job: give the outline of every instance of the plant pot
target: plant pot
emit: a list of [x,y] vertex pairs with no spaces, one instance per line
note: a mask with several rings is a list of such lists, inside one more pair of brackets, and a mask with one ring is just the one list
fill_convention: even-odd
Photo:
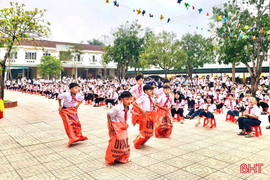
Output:
[[17,107],[17,101],[12,101],[14,102],[4,102],[4,107],[6,108],[10,108]]

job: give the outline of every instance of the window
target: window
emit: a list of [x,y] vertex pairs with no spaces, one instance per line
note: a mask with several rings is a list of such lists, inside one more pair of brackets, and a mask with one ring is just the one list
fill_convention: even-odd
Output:
[[36,60],[36,52],[26,52],[25,55],[25,59],[30,60]]
[[96,62],[96,59],[94,54],[93,57],[93,62]]
[[17,59],[17,52],[11,52],[9,60],[10,59]]
[[74,60],[76,61],[80,61],[81,60],[81,56],[78,54],[74,56]]
[[43,54],[43,56],[52,56],[50,55],[52,54],[47,51],[46,50]]

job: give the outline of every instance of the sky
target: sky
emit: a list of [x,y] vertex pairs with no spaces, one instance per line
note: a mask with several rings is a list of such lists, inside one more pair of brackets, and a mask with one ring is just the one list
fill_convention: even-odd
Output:
[[[172,31],[176,33],[179,38],[186,33],[197,33],[207,37],[211,34],[206,30],[209,29],[208,23],[209,24],[213,6],[220,7],[228,0],[185,0],[179,5],[176,0],[117,0],[119,7],[113,6],[113,0],[110,0],[109,4],[105,3],[105,0],[13,0],[13,2],[25,3],[27,9],[31,9],[35,8],[48,10],[45,14],[45,19],[51,22],[51,36],[49,40],[78,43],[82,41],[86,42],[94,38],[104,40],[104,35],[111,37],[112,31],[123,23],[127,21],[131,22],[137,19],[143,28],[149,27],[156,33],[163,31]],[[135,14],[132,9],[139,9],[147,11],[145,16]],[[0,0],[0,8],[9,7],[9,0]],[[188,10],[183,4],[187,1],[190,5],[195,7],[194,11],[191,6]],[[161,14],[165,17],[162,21],[158,18]],[[198,9],[203,8],[202,14],[199,14]],[[167,23],[167,18],[171,18],[171,22]],[[153,14],[154,18],[149,17],[149,13]],[[210,15],[210,17],[205,16],[208,11]],[[200,27],[197,30],[196,27]]]

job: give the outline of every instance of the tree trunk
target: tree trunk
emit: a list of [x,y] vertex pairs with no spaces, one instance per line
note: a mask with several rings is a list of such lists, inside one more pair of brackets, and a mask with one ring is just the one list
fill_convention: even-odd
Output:
[[[4,101],[4,91],[5,75],[6,65],[6,61],[9,57],[12,49],[12,46],[10,46],[9,48],[8,46],[8,51],[6,53],[4,57],[4,59],[1,64],[1,71],[2,69],[1,75],[0,90],[0,99],[1,97]],[[14,41],[14,38],[13,39]]]
[[105,65],[104,68],[104,78],[107,79],[107,69]]
[[258,90],[259,78],[261,76],[253,76],[255,75],[251,76],[251,88],[252,96],[255,97],[256,97],[256,91]]
[[232,82],[235,83],[235,67],[236,65],[234,61],[232,64]]
[[137,75],[137,70],[136,66],[134,70],[135,76],[136,78]]
[[188,76],[191,80],[192,79],[193,69],[192,68],[188,68]]
[[164,70],[165,76],[166,80],[167,79],[168,71],[166,70]]

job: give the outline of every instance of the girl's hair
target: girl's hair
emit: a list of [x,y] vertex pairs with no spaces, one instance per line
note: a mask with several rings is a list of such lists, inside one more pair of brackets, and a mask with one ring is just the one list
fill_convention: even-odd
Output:
[[212,104],[214,103],[213,96],[212,95],[208,95],[206,98],[206,102],[208,98],[209,99],[210,97],[211,101],[211,105]]
[[[178,90],[175,94],[175,95],[178,94],[179,96],[179,102],[183,101],[182,100],[182,97],[180,92]],[[174,99],[174,102],[176,102],[177,98],[176,100],[176,96]]]

